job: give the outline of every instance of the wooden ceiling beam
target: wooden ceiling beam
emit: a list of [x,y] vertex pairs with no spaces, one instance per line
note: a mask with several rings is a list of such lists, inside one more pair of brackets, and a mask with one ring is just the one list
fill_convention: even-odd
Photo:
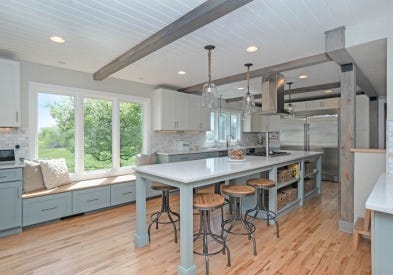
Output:
[[[303,58],[298,59],[283,63],[251,71],[250,72],[250,78],[260,77],[264,75],[267,75],[272,72],[281,72],[310,66],[326,62],[331,61],[324,52],[323,54],[319,54]],[[214,85],[218,86],[235,82],[241,81],[246,79],[246,73],[242,73],[214,80],[213,79]],[[180,92],[189,93],[195,93],[199,92],[204,83],[200,83],[198,84],[177,90]]]
[[[300,88],[291,89],[291,94],[298,94],[310,92],[325,90],[340,88],[340,82],[332,82],[334,83],[329,83],[311,86],[304,87]],[[235,97],[237,98],[226,99],[226,103],[233,102],[242,101],[244,97]],[[262,94],[257,94],[253,96],[256,99],[260,99],[262,96]],[[289,95],[288,90],[284,90],[284,95]]]
[[173,22],[132,48],[97,71],[93,76],[94,80],[102,80],[138,60],[167,45],[203,26],[204,26],[217,19],[253,1],[254,0],[208,0],[202,4]]
[[325,48],[327,56],[333,61],[340,65],[350,64],[354,64],[356,68],[356,84],[370,97],[376,96],[378,95],[375,89],[369,80],[360,68],[356,63],[354,59],[350,54],[345,47],[345,27],[341,27],[331,30],[325,32]]

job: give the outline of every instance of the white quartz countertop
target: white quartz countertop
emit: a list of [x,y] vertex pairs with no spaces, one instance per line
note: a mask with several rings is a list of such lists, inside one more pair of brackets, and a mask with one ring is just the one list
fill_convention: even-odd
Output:
[[[214,147],[212,148],[201,148],[197,150],[163,150],[156,152],[156,154],[163,155],[170,155],[189,154],[202,153],[209,152],[213,152],[226,151],[229,149],[222,147]],[[257,145],[255,146],[240,146],[240,148],[265,148],[265,146]]]
[[222,176],[238,173],[255,169],[268,167],[288,162],[321,155],[323,152],[289,151],[290,155],[270,157],[252,156],[246,156],[245,161],[229,161],[227,157],[221,157],[187,161],[167,163],[143,166],[135,167],[135,171],[184,183],[189,183],[212,178]]
[[371,193],[366,202],[366,208],[372,210],[386,213],[393,214],[393,177],[391,176],[387,178],[384,172],[379,178],[376,183]]

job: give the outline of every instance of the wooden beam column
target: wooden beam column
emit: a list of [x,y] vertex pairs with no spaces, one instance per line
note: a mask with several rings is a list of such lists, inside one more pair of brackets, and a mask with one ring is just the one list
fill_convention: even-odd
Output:
[[340,125],[339,144],[340,148],[339,153],[340,173],[341,193],[341,208],[339,226],[339,230],[346,232],[352,232],[353,225],[354,205],[354,155],[350,150],[355,147],[355,137],[356,91],[356,67],[352,64],[341,65],[341,87],[340,110]]

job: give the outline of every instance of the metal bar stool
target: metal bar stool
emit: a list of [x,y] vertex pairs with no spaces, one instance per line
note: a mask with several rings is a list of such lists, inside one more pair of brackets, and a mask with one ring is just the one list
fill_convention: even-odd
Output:
[[275,186],[275,182],[271,180],[263,178],[258,179],[251,179],[247,181],[247,185],[254,187],[256,191],[257,197],[257,202],[254,208],[246,210],[246,215],[255,219],[267,220],[267,225],[270,225],[269,220],[273,220],[276,226],[276,234],[279,239],[279,227],[278,223],[276,219],[278,215],[267,207],[265,207],[265,190],[267,191],[271,188]]
[[[219,235],[212,233],[210,223],[210,213],[215,209],[223,207],[225,201],[223,196],[217,194],[207,193],[199,193],[194,195],[193,200],[193,208],[199,211],[200,215],[200,227],[198,233],[194,233],[194,243],[200,237],[202,236],[202,252],[194,250],[193,253],[200,255],[205,256],[205,262],[206,274],[209,274],[209,260],[208,256],[217,254],[221,252],[224,254],[227,252],[227,267],[231,266],[230,259],[230,252],[225,240],[222,236],[222,234]],[[209,247],[209,245],[212,245],[213,241],[221,245],[220,248],[212,251]]]
[[[227,233],[224,238],[225,242],[229,234],[240,235],[248,235],[249,240],[252,239],[253,245],[254,255],[257,255],[256,246],[256,242],[253,234],[255,231],[255,225],[251,222],[246,220],[245,216],[243,217],[241,208],[242,204],[242,198],[244,197],[251,196],[255,194],[255,190],[253,187],[245,185],[225,185],[222,189],[223,194],[227,195],[234,201],[233,206],[234,214],[232,218],[223,221],[222,226],[223,231]],[[237,222],[241,222],[240,223],[245,231],[241,232],[236,232],[232,230]]]
[[[151,221],[148,227],[148,237],[150,242],[150,234],[151,226],[156,223],[156,229],[158,229],[158,224],[171,224],[173,225],[174,233],[174,240],[176,244],[177,242],[177,232],[176,223],[180,218],[179,214],[175,212],[170,209],[169,200],[169,196],[170,190],[173,190],[177,188],[164,184],[156,182],[151,183],[151,188],[155,190],[159,190],[162,191],[162,199],[161,210],[152,214],[150,218],[152,220]],[[160,217],[165,213],[168,217],[170,221],[160,221]],[[173,215],[174,217],[171,216]]]

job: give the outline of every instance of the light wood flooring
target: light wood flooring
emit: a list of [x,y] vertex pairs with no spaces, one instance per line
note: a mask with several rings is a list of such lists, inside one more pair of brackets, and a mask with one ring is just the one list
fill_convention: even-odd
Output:
[[[173,242],[173,234],[171,225],[161,226],[156,231],[153,226],[150,246],[143,248],[134,248],[133,237],[135,230],[135,205],[132,204],[67,219],[25,230],[20,234],[0,239],[0,274],[134,274],[176,274],[179,257],[179,246]],[[220,254],[210,257],[210,274],[370,274],[371,265],[370,248],[370,240],[360,239],[357,251],[352,254],[352,235],[340,232],[337,228],[339,213],[339,191],[337,183],[323,182],[321,195],[307,200],[304,206],[295,209],[279,219],[280,229],[280,239],[275,238],[275,226],[266,227],[266,222],[256,221],[257,256],[253,256],[251,243],[245,236],[229,236],[228,243],[231,253],[232,267],[226,267],[226,256]],[[205,274],[204,257],[193,255],[199,274]],[[147,206],[149,215],[160,207],[160,199],[148,200]],[[178,210],[178,195],[171,195],[171,204],[173,209]],[[219,211],[215,211],[216,222],[219,222]],[[195,228],[197,228],[199,217],[195,215]]]

